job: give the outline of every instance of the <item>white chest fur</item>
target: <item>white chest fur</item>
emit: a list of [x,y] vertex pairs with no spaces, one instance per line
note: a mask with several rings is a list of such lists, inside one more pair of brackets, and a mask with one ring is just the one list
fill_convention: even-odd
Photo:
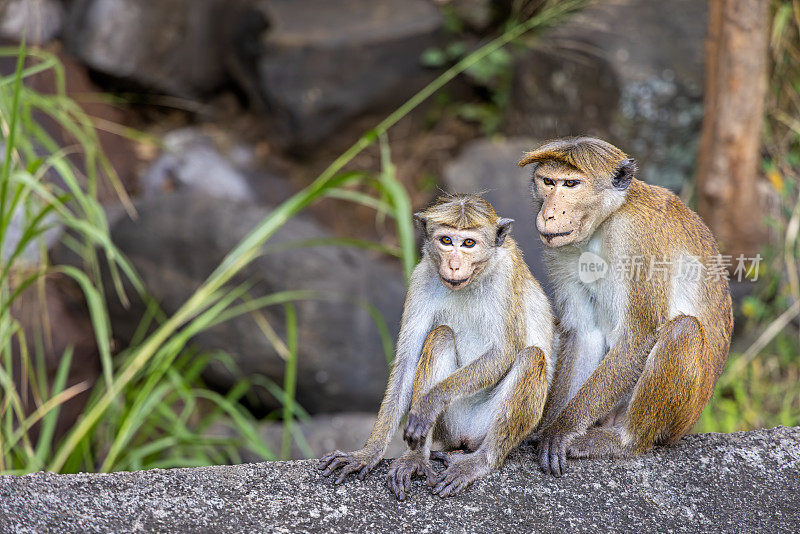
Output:
[[436,301],[437,308],[434,314],[434,326],[447,325],[454,331],[458,360],[456,364],[460,367],[466,365],[487,352],[492,346],[492,341],[498,339],[504,325],[502,319],[503,315],[501,310],[488,310],[486,304],[497,300],[483,294],[486,288],[480,285],[455,292],[446,288],[440,284]]
[[[601,237],[596,237],[583,247],[567,247],[549,252],[548,259],[555,288],[557,306],[564,331],[573,337],[573,346],[575,362],[570,383],[569,398],[574,395],[597,367],[611,346],[618,342],[622,334],[623,312],[628,292],[626,280],[608,261],[603,249]],[[587,263],[594,264],[590,269]],[[587,277],[588,272],[594,273]]]

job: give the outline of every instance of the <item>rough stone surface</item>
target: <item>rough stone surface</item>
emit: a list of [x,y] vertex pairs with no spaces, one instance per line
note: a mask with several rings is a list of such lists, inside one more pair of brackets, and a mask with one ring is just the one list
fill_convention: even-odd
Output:
[[352,480],[337,488],[318,474],[313,460],[109,474],[58,475],[39,473],[22,477],[0,476],[0,532],[131,532],[156,531],[227,532],[525,532],[796,532],[800,519],[800,428],[778,428],[745,433],[695,435],[684,438],[677,445],[628,460],[575,461],[567,475],[558,480],[540,473],[531,448],[514,452],[504,467],[447,501],[429,494],[422,481],[414,480],[409,500],[397,503],[384,484],[388,462],[384,462],[363,482]]
[[[397,335],[405,292],[402,274],[373,255],[360,249],[326,246],[281,249],[269,254],[270,247],[286,247],[300,241],[330,237],[330,233],[301,214],[285,223],[268,242],[265,254],[254,261],[234,282],[251,282],[250,295],[254,298],[287,290],[306,290],[317,292],[318,298],[297,302],[299,344],[297,400],[310,413],[352,410],[374,411],[380,402],[388,375],[388,368],[379,332],[365,304],[373,305],[386,322],[391,336]],[[267,207],[187,192],[180,192],[141,200],[137,203],[138,219],[122,218],[111,226],[112,239],[131,261],[143,278],[148,289],[168,314],[174,313],[217,266],[228,252],[272,211]],[[202,349],[223,351],[232,356],[246,377],[258,373],[282,384],[285,364],[252,317],[246,314],[204,331],[193,341]],[[114,331],[125,340],[131,338],[144,313],[144,307],[140,302],[125,310],[111,298],[109,303]],[[227,388],[237,380],[225,366],[212,364],[206,379],[216,387]],[[285,339],[283,306],[272,306],[262,310],[263,315],[281,338]],[[279,406],[275,400],[265,394],[262,408],[271,409]]]
[[516,166],[524,152],[538,146],[538,142],[529,138],[511,138],[507,139],[481,139],[468,143],[454,160],[445,167],[444,181],[448,190],[463,193],[481,193],[494,207],[498,214],[515,220],[512,230],[512,235],[522,249],[526,261],[534,275],[552,298],[552,290],[547,277],[547,270],[543,257],[543,247],[535,226],[536,214],[533,210],[531,198],[528,189],[530,170]]
[[436,7],[429,0],[342,0],[336,3],[325,0],[264,0],[260,2],[266,26],[259,49],[245,47],[239,50],[240,68],[236,74],[241,84],[247,88],[255,78],[255,85],[252,89],[268,110],[279,141],[296,150],[315,146],[334,133],[340,135],[348,120],[367,112],[383,112],[401,103],[436,74],[423,68],[420,62],[422,52],[435,43],[443,21]]

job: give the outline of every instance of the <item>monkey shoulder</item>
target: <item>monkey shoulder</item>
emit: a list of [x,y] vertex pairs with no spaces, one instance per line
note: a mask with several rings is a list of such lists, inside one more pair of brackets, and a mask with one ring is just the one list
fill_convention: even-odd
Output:
[[707,256],[717,253],[715,241],[711,232],[698,215],[692,210],[673,192],[663,187],[642,182],[638,180],[631,189],[621,210],[630,232],[638,247],[669,255],[673,251],[689,253],[700,256]]

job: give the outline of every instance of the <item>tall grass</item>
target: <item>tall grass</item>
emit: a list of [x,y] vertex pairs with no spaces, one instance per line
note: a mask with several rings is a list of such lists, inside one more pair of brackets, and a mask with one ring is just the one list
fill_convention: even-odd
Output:
[[[63,67],[53,55],[21,45],[17,48],[0,48],[0,56],[17,58],[15,74],[0,79],[0,124],[3,158],[0,173],[0,413],[0,472],[21,473],[46,468],[61,443],[54,431],[65,402],[90,389],[88,408],[111,389],[121,361],[128,359],[127,349],[112,359],[110,321],[106,305],[106,298],[128,299],[122,290],[122,277],[127,278],[141,298],[148,299],[138,274],[112,243],[105,214],[97,198],[99,180],[106,179],[115,187],[123,204],[132,212],[131,205],[111,165],[102,153],[92,121],[65,93]],[[221,354],[200,354],[184,349],[159,360],[153,359],[138,377],[121,389],[101,424],[95,426],[66,461],[65,470],[130,469],[160,466],[196,465],[237,461],[244,446],[267,458],[275,457],[259,441],[254,420],[237,401],[250,390],[250,381],[242,380],[224,397],[202,387],[200,373],[214,359],[232,367],[230,359]],[[61,357],[53,379],[49,381],[44,355],[49,329],[47,313],[41,313],[41,323],[26,331],[19,317],[33,300],[26,293],[37,293],[43,311],[47,279],[70,278],[82,290],[89,312],[103,372],[96,386],[85,382],[67,386],[74,353],[69,347]],[[49,264],[45,241],[54,236],[81,257],[84,267]],[[50,70],[55,81],[54,94],[42,94],[24,85],[25,78]],[[237,426],[237,437],[213,437],[206,431],[223,418]],[[104,295],[100,271],[109,271],[117,294]],[[62,148],[52,132],[65,133],[73,144]],[[42,126],[46,116],[49,130]]]
[[[154,305],[137,338],[111,359],[110,324],[99,273],[101,256],[114,280],[118,298],[125,300],[120,273],[130,280],[141,298],[148,299],[140,278],[109,238],[108,224],[96,197],[98,176],[109,176],[124,202],[130,206],[107,160],[102,155],[90,119],[64,94],[62,69],[54,57],[38,50],[28,54],[38,60],[26,67],[26,48],[0,50],[0,54],[19,58],[15,76],[0,80],[0,107],[5,148],[0,189],[0,243],[7,238],[10,219],[22,212],[27,230],[10,255],[3,254],[3,273],[0,277],[0,349],[3,360],[0,373],[4,395],[0,405],[0,471],[20,473],[46,468],[52,471],[109,470],[235,462],[240,447],[248,447],[266,459],[276,456],[260,443],[252,416],[238,402],[255,382],[264,386],[283,402],[285,436],[292,436],[292,418],[307,417],[293,399],[297,352],[294,301],[319,297],[302,291],[289,291],[250,299],[247,284],[230,286],[231,279],[261,254],[270,252],[268,240],[284,224],[310,204],[326,197],[342,198],[373,207],[394,217],[399,243],[398,249],[383,249],[399,257],[408,276],[416,261],[410,200],[395,176],[386,134],[391,127],[455,77],[529,31],[550,26],[582,7],[587,0],[548,2],[535,16],[514,26],[461,59],[357,141],[305,188],[276,208],[243,239],[173,315],[162,318]],[[63,439],[56,440],[53,429],[63,402],[89,387],[88,383],[65,388],[72,355],[70,349],[63,355],[55,380],[50,384],[38,372],[15,378],[11,373],[11,356],[18,350],[25,369],[35,368],[25,332],[11,314],[11,305],[28,286],[56,274],[71,277],[80,285],[88,304],[103,367],[103,378],[93,387],[82,416]],[[203,387],[198,375],[212,358],[233,365],[224,354],[196,354],[189,344],[192,337],[222,321],[274,305],[285,305],[288,329],[287,340],[281,340],[262,316],[257,322],[267,338],[288,361],[283,389],[258,376],[243,379],[224,397]],[[42,245],[39,265],[13,283],[9,273],[25,273],[18,251],[40,239],[52,215],[67,229],[60,238],[86,261],[85,272],[71,266],[49,266]],[[44,111],[75,137],[85,165],[79,168],[37,122],[33,111]],[[378,141],[383,167],[377,178],[345,169],[355,156]],[[57,74],[56,94],[43,96],[23,86],[24,78],[48,68]],[[214,437],[208,432],[221,417],[235,425],[238,437]],[[31,382],[36,408],[31,411],[19,389],[20,377]],[[377,196],[364,195],[347,187],[357,182],[371,185]],[[392,345],[384,324],[376,317],[388,356]],[[357,240],[341,240],[338,244],[378,248]],[[288,453],[290,437],[283,438],[282,453]]]

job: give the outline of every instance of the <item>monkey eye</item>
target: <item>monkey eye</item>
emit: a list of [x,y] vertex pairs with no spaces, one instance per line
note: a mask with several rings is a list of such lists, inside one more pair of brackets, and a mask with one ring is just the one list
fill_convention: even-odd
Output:
[[565,180],[563,184],[565,187],[570,188],[574,187],[580,182],[577,180]]
[[543,183],[547,186],[551,186],[555,185],[555,184],[553,180],[548,178],[542,178]]
[[440,238],[440,242],[445,245],[451,245],[452,243],[452,239],[448,236],[443,236]]
[[472,238],[467,238],[462,242],[462,246],[466,248],[470,248],[474,247],[476,243],[475,240],[471,239]]

